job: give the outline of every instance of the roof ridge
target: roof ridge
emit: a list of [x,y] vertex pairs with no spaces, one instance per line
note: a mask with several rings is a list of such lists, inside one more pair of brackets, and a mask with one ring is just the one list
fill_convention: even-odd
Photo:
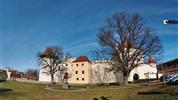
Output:
[[72,62],[90,62],[91,64],[91,62],[88,58],[87,56],[80,56],[74,61]]

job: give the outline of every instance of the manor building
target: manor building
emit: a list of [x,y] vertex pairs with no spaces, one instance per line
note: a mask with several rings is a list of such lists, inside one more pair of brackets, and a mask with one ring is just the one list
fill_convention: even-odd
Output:
[[[110,60],[100,60],[90,61],[88,57],[86,56],[80,56],[77,58],[70,58],[68,62],[65,65],[66,69],[67,68],[66,72],[68,73],[68,78],[67,82],[73,84],[80,84],[99,83],[109,83],[122,82],[123,76],[122,72],[118,73],[113,72],[115,71],[110,71],[107,69],[111,68],[111,65],[109,64]],[[156,62],[150,57],[149,57],[146,63],[140,65],[132,70],[129,76],[128,81],[132,82],[132,81],[136,80],[145,79],[156,79],[157,77],[157,73]],[[39,81],[44,82],[51,82],[51,80],[50,75],[45,74],[45,69],[40,68],[39,79]],[[54,79],[55,82],[62,82],[63,78],[63,77],[60,72],[56,72]]]

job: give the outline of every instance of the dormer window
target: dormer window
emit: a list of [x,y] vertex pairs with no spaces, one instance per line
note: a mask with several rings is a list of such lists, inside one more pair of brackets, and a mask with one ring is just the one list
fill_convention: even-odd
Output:
[[84,66],[83,62],[82,65],[83,66]]
[[78,66],[78,64],[75,65]]

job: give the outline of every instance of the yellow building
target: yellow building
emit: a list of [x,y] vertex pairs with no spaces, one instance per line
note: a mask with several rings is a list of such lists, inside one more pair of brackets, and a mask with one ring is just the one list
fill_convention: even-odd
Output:
[[81,84],[85,83],[88,84],[86,83],[91,83],[91,70],[92,64],[90,60],[85,56],[82,56],[78,57],[74,62],[73,60],[72,69],[72,74],[71,72],[72,76],[70,80],[71,82],[72,83],[83,83]]

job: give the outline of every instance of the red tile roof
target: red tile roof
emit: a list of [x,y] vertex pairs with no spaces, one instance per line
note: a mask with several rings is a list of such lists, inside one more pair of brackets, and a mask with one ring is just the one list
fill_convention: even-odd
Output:
[[150,55],[148,58],[148,63],[156,63]]
[[80,56],[73,62],[90,62],[91,64],[91,62],[88,58],[87,56]]
[[43,53],[42,55],[44,56],[48,56],[52,53],[52,49],[51,48],[47,48]]
[[169,68],[157,71],[159,72],[157,73],[167,73],[175,71],[178,71],[178,67],[169,67]]

